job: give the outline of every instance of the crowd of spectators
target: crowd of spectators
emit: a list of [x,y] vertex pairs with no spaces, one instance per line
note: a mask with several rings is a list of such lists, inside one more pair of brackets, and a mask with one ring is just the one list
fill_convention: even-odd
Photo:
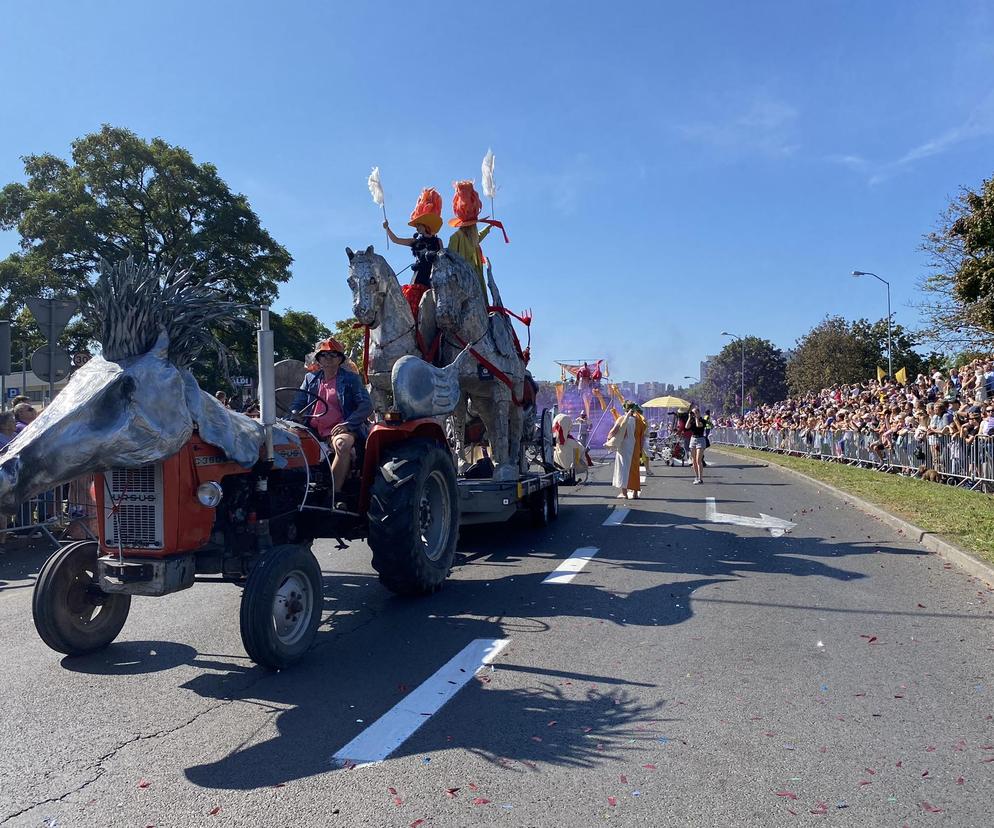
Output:
[[919,375],[905,386],[890,378],[827,388],[757,408],[744,414],[721,417],[716,424],[768,435],[787,436],[820,447],[815,453],[841,458],[850,457],[847,446],[864,447],[878,466],[885,469],[892,463],[917,466],[922,473],[927,469],[963,477],[991,477],[994,467],[994,358],[978,358],[959,368]]

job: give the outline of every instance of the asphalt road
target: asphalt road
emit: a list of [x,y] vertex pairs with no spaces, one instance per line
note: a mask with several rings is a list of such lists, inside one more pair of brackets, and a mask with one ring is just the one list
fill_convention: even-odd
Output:
[[[387,593],[372,576],[366,546],[315,546],[325,577],[325,616],[315,649],[294,669],[271,675],[249,664],[238,637],[238,589],[208,584],[163,599],[136,599],[120,640],[98,656],[63,660],[37,639],[30,615],[31,578],[41,561],[23,554],[0,556],[0,826],[149,826],[770,826],[824,823],[860,826],[991,826],[994,797],[994,595],[984,584],[930,556],[882,524],[776,469],[715,454],[704,486],[692,486],[690,469],[660,467],[622,517],[602,467],[591,484],[564,493],[560,519],[544,530],[523,523],[463,531],[459,564],[442,592],[424,600],[402,600]],[[382,717],[464,684],[438,711],[406,710],[421,726],[382,763],[351,767],[333,759],[360,733],[371,739],[392,721]],[[475,642],[506,641],[490,668],[431,677]],[[761,526],[707,522],[707,497],[715,498],[712,515],[774,516],[797,524],[780,538]],[[542,583],[575,549],[598,550],[570,581]]]

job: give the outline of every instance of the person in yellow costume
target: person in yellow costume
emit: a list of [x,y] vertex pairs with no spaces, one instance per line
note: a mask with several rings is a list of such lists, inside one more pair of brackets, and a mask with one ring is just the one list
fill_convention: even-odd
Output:
[[[484,276],[484,267],[486,260],[480,244],[493,226],[500,228],[504,234],[505,242],[509,241],[501,223],[492,219],[479,219],[482,206],[482,202],[471,180],[454,182],[455,191],[452,204],[454,217],[447,222],[456,229],[449,241],[447,249],[451,252],[460,255],[477,273],[484,302],[488,305],[486,282]],[[481,233],[478,229],[478,223],[484,223],[488,225]]]

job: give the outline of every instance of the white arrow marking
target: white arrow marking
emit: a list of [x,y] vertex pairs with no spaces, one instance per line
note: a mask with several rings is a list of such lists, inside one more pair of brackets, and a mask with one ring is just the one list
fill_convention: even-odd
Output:
[[578,549],[543,580],[542,584],[560,584],[569,583],[600,550],[596,547],[583,547]]
[[717,512],[715,498],[709,496],[706,500],[706,518],[708,522],[739,525],[768,530],[773,537],[780,537],[788,531],[795,527],[795,523],[760,512],[760,517],[756,518]]

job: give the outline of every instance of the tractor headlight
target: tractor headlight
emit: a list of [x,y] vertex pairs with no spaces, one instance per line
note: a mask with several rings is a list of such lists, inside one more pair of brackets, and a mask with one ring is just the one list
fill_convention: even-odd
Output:
[[221,485],[213,481],[202,483],[197,489],[197,498],[200,503],[207,507],[214,508],[221,502],[223,495],[223,491]]

